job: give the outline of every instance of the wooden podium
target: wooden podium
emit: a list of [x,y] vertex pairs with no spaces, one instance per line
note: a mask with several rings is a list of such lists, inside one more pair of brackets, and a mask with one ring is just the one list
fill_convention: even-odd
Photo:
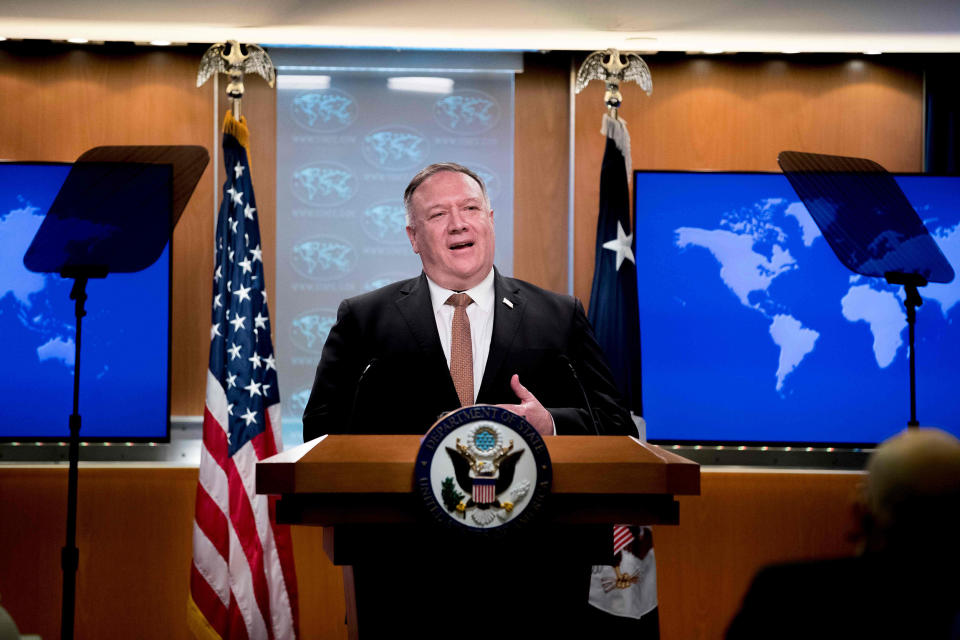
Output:
[[[414,464],[422,437],[417,435],[326,435],[256,464],[256,493],[280,495],[276,512],[279,523],[324,526],[323,542],[326,553],[336,565],[394,561],[399,548],[406,557],[453,558],[475,543],[439,526],[429,517],[414,489]],[[676,495],[698,495],[700,490],[699,465],[668,451],[627,436],[552,436],[544,438],[552,464],[552,491],[537,525],[484,542],[486,556],[502,558],[535,549],[538,554],[563,558],[565,563],[585,567],[612,562],[612,523],[649,524],[679,524],[679,507]],[[344,571],[350,637],[355,637],[356,612],[350,570]]]

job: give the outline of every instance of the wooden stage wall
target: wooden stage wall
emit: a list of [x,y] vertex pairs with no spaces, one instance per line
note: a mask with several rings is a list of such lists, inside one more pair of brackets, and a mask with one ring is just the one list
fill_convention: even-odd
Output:
[[[663,640],[719,639],[754,572],[763,564],[777,560],[851,553],[852,545],[847,538],[854,525],[849,509],[861,473],[704,471],[701,496],[681,498],[680,526],[654,528]],[[81,556],[77,584],[76,637],[175,640],[190,638],[186,621],[196,469],[177,467],[85,467],[79,474],[78,548]],[[45,638],[58,638],[61,585],[59,555],[65,536],[66,468],[0,466],[0,600],[23,632],[39,634]],[[321,529],[297,526],[293,530],[303,638],[345,639],[343,591],[339,570],[331,565],[321,549]],[[404,576],[390,576],[402,589]]]
[[[650,58],[654,81],[654,95],[648,99],[636,85],[625,86],[622,115],[630,125],[634,169],[777,170],[776,154],[784,149],[867,156],[894,171],[919,171],[922,167],[922,74],[915,69],[868,58],[800,60],[729,57],[701,58],[658,56]],[[213,91],[210,84],[195,88],[197,64],[204,47],[179,48],[30,46],[4,43],[0,49],[0,159],[72,161],[89,147],[106,144],[199,144],[214,152]],[[527,54],[524,73],[517,76],[515,112],[515,275],[559,292],[568,290],[569,85],[571,58],[568,54]],[[171,409],[174,415],[201,415],[204,403],[213,256],[214,197],[223,181],[223,167],[215,181],[211,166],[207,169],[177,227],[173,240],[172,373]],[[574,293],[588,302],[593,268],[599,170],[605,140],[600,134],[603,85],[595,81],[575,100]],[[274,264],[276,208],[276,105],[273,92],[255,76],[248,83],[243,112],[250,118],[252,175],[257,189],[265,265]],[[268,291],[274,288],[274,270],[267,269]]]
[[[893,171],[919,171],[922,157],[922,74],[910,63],[885,56],[859,59],[651,56],[655,92],[649,99],[635,86],[626,88],[623,115],[630,125],[634,168],[776,170],[775,155],[785,149],[869,156]],[[200,144],[214,151],[214,105],[212,87],[195,88],[196,69],[203,47],[176,48],[28,46],[3,42],[0,51],[0,159],[71,161],[89,147],[103,144]],[[703,497],[682,499],[680,527],[656,529],[663,639],[719,638],[753,570],[769,560],[848,552],[846,507],[857,476],[837,474],[704,472]],[[186,638],[184,619],[196,470],[183,467],[84,468],[80,475],[78,637]],[[549,288],[564,291],[568,288],[566,243],[569,173],[569,54],[528,54],[516,84],[515,179],[515,274]],[[1,466],[0,471],[0,600],[26,632],[55,638],[59,623],[59,549],[63,545],[65,469]],[[172,413],[198,416],[203,411],[212,264],[214,197],[223,178],[206,171],[174,235]],[[599,135],[602,87],[595,83],[575,100],[574,291],[582,300],[589,300],[599,168],[604,139]],[[301,529],[295,531],[304,638],[341,638],[342,595],[339,577],[322,556],[319,530]],[[251,118],[253,175],[257,189],[266,264],[272,264],[275,239],[275,102],[271,92],[256,77],[249,82],[244,111]]]

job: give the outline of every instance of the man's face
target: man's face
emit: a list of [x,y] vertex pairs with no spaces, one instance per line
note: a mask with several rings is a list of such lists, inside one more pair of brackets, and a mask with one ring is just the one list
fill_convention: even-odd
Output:
[[414,253],[420,254],[424,272],[441,287],[454,290],[466,290],[480,283],[489,272],[493,264],[495,244],[493,220],[493,211],[488,208],[478,183],[466,174],[450,171],[442,171],[428,178],[414,192],[411,198],[413,225],[406,228]]

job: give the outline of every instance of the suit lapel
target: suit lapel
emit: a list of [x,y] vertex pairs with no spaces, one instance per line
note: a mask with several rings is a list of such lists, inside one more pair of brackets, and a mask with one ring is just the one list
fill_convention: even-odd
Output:
[[526,303],[510,279],[502,277],[499,272],[495,272],[494,287],[495,298],[494,303],[494,322],[489,353],[478,398],[482,398],[495,387],[495,382],[498,378],[510,352],[524,313]]
[[419,278],[411,280],[400,292],[395,304],[425,359],[429,373],[435,378],[431,381],[423,380],[424,388],[429,393],[443,393],[447,400],[444,404],[449,404],[449,395],[455,400],[454,406],[458,406],[459,402],[440,342],[428,286],[425,275],[421,274]]

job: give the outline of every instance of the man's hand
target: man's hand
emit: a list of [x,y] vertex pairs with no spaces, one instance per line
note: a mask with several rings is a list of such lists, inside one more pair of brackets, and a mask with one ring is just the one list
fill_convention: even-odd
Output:
[[520,383],[518,374],[514,374],[510,381],[511,388],[519,400],[519,404],[501,404],[495,405],[524,417],[541,435],[555,435],[555,429],[552,415],[546,410],[533,394]]

